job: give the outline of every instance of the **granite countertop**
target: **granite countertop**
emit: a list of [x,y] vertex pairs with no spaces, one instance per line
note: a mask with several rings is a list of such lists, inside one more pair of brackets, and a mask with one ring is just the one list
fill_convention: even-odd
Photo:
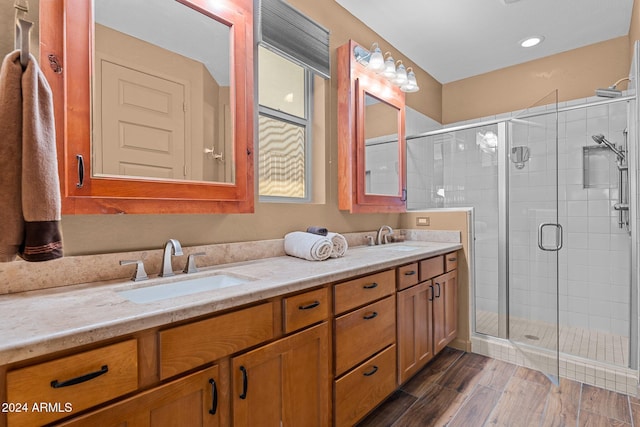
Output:
[[[308,261],[288,256],[281,256],[209,267],[188,275],[181,274],[168,278],[151,277],[149,281],[137,282],[120,280],[89,283],[44,290],[24,292],[0,296],[0,312],[2,316],[2,326],[0,330],[0,366],[47,354],[192,318],[333,282],[445,253],[462,248],[461,243],[442,243],[418,241],[408,241],[403,243],[378,246],[350,248],[344,257],[318,262]],[[119,295],[116,291],[207,276],[215,273],[221,273],[248,278],[246,282],[235,286],[141,304],[135,303]]]

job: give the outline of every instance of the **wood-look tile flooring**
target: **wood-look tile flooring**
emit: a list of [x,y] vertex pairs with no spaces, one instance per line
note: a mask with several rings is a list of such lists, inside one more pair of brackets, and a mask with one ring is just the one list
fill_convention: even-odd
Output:
[[456,427],[501,426],[517,427],[526,426],[625,426],[640,427],[640,399],[562,378],[559,387],[554,386],[544,375],[536,371],[479,355],[446,348],[412,379],[405,384],[363,420],[358,427],[374,426],[415,427],[442,426]]

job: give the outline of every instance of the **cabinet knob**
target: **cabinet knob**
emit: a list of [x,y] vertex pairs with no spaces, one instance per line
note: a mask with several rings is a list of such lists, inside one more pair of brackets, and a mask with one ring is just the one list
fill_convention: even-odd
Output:
[[363,319],[368,320],[370,320],[376,317],[377,317],[378,313],[374,311],[370,314],[363,316]]
[[373,289],[377,287],[378,285],[378,283],[374,282],[370,283],[372,284],[364,285],[363,288],[366,289]]

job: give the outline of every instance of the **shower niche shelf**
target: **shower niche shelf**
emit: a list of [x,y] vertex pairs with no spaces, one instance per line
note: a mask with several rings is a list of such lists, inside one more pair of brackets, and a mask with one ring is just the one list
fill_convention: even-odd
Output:
[[611,176],[612,172],[611,166],[612,164],[610,157],[609,159],[610,152],[606,147],[598,146],[583,146],[583,189],[596,188],[617,188],[617,180]]

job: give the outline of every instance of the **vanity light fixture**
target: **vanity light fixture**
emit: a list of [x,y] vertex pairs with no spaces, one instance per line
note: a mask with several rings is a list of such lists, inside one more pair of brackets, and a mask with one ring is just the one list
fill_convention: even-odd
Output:
[[403,65],[402,60],[395,61],[390,52],[386,52],[384,57],[377,43],[373,43],[370,51],[360,46],[355,46],[353,53],[354,57],[357,61],[368,69],[373,71],[383,76],[393,84],[400,87],[403,92],[415,92],[419,90],[415,74],[411,67],[407,68]]

